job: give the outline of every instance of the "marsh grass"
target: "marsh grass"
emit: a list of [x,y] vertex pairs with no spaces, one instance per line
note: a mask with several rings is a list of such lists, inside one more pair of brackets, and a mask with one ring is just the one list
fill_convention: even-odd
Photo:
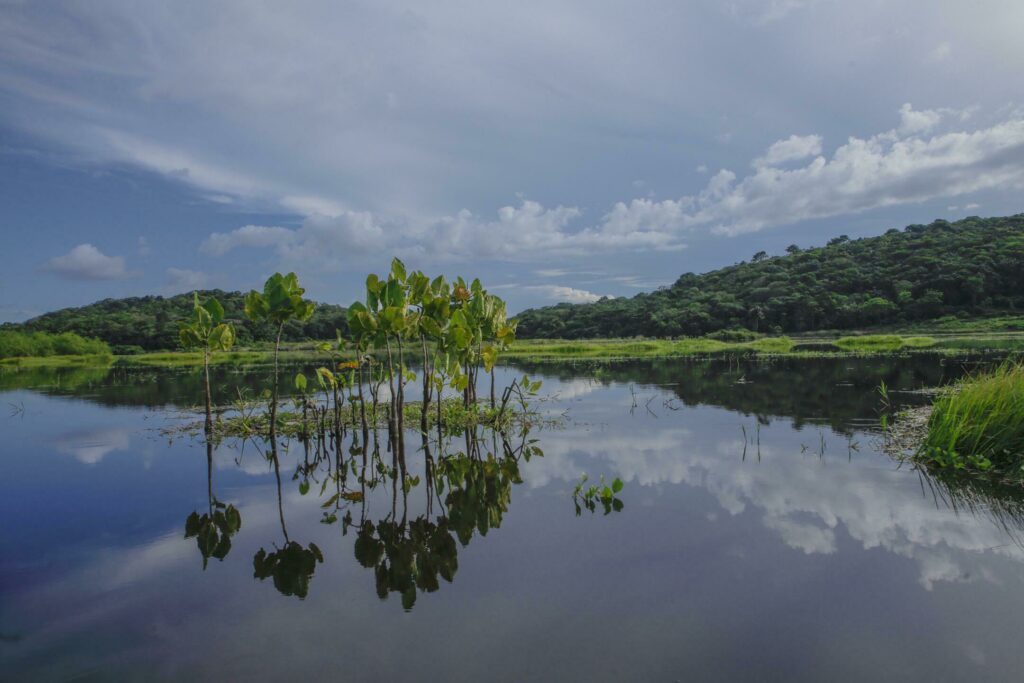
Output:
[[866,335],[842,337],[835,341],[834,345],[845,351],[866,352],[888,352],[897,351],[904,348],[927,348],[935,345],[935,339],[924,336],[916,336],[906,337],[894,335]]
[[588,340],[518,340],[505,355],[521,359],[550,358],[578,359],[583,358],[624,358],[689,356],[725,353],[788,353],[795,345],[789,337],[765,337],[751,341],[729,342],[704,337],[673,340],[634,340],[612,339]]
[[964,469],[1009,474],[1019,477],[1024,473],[1024,364],[1017,362],[1007,362],[993,371],[968,377],[960,381],[948,392],[935,400],[927,427],[927,432],[917,454],[917,458],[943,468]]

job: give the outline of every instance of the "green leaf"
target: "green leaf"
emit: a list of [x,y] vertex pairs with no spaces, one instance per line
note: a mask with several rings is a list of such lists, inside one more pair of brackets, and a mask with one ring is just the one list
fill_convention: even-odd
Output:
[[612,484],[612,489],[614,493],[618,493],[622,491],[624,484],[621,479],[617,477]]
[[396,257],[392,259],[391,268],[391,273],[400,281],[406,281],[406,269],[404,263]]
[[210,315],[214,324],[220,323],[224,315],[224,310],[219,301],[216,298],[212,297],[202,304],[202,306]]
[[299,391],[305,393],[307,386],[307,380],[306,376],[302,373],[297,373],[294,380],[295,388]]
[[308,480],[303,480],[300,484],[299,489],[300,495],[305,495],[309,492],[310,488],[310,484],[309,484]]

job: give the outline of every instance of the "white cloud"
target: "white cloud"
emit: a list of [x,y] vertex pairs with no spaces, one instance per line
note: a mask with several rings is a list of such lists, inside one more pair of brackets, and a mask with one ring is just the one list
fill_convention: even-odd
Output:
[[166,270],[168,278],[167,290],[173,293],[187,292],[194,290],[204,289],[209,286],[210,278],[208,274],[202,272],[171,267]]
[[62,435],[55,439],[55,446],[57,451],[72,456],[83,464],[94,465],[100,462],[108,454],[119,451],[128,451],[130,444],[130,431],[123,428],[102,428],[99,429]]
[[981,206],[980,204],[971,202],[973,203],[964,204],[964,209],[967,210],[972,210],[980,208]]
[[[810,219],[852,214],[880,207],[919,202],[945,196],[953,197],[982,190],[997,189],[1009,190],[1024,187],[1024,118],[1019,115],[978,130],[944,132],[926,138],[916,135],[945,119],[947,111],[917,111],[909,107],[901,108],[901,128],[883,132],[866,139],[851,137],[828,158],[819,155],[802,167],[785,169],[764,166],[739,181],[730,171],[719,171],[699,195],[654,203],[643,199],[618,204],[606,218],[608,226],[624,226],[670,237],[703,226],[721,234],[739,234]],[[963,110],[955,117],[961,121],[971,113]]]
[[145,236],[139,236],[137,242],[137,250],[140,256],[144,256],[143,257],[151,255],[152,251]]
[[777,141],[771,145],[763,156],[756,159],[751,164],[756,168],[764,166],[773,166],[787,162],[799,160],[811,156],[816,156],[821,153],[823,141],[821,135],[811,135],[801,136],[793,134],[787,139]]
[[580,303],[592,303],[601,299],[605,295],[600,295],[593,292],[568,286],[554,285],[527,285],[519,288],[531,291],[541,292],[547,299],[557,302]]
[[45,265],[45,269],[71,279],[88,280],[104,280],[121,279],[134,276],[126,270],[124,258],[119,256],[107,256],[94,246],[88,243],[84,243],[75,247],[67,254],[50,259]]
[[942,121],[943,114],[940,110],[914,110],[910,103],[906,103],[900,107],[901,122],[898,131],[903,134],[911,134],[927,132],[935,127]]
[[228,233],[212,233],[200,246],[200,252],[208,255],[221,256],[237,248],[244,247],[280,247],[294,239],[296,231],[281,227],[273,227],[253,225],[246,225]]

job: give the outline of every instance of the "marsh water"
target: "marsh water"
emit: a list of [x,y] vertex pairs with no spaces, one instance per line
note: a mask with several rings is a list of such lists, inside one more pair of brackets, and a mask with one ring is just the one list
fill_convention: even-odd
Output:
[[[362,471],[362,457],[347,436],[339,455],[329,442],[282,442],[275,467],[265,443],[224,440],[208,455],[203,439],[166,433],[196,416],[185,410],[202,396],[198,370],[80,369],[0,374],[0,515],[0,677],[7,680],[285,680],[307,676],[370,681],[685,680],[1018,680],[1024,668],[1024,548],[1020,529],[1024,506],[1013,491],[984,491],[932,479],[880,452],[877,385],[884,380],[900,406],[928,401],[920,390],[950,382],[984,359],[915,355],[904,357],[755,360],[659,360],[567,365],[521,363],[501,369],[499,383],[526,372],[544,382],[535,408],[563,423],[515,435],[427,444],[429,460],[417,433],[407,435],[403,482],[386,475],[397,458],[385,451]],[[622,479],[619,509],[576,510],[571,493],[584,472],[591,481]],[[268,369],[216,369],[217,401],[265,386]],[[219,515],[220,527],[201,527],[199,517]],[[222,526],[229,508],[241,523]]]

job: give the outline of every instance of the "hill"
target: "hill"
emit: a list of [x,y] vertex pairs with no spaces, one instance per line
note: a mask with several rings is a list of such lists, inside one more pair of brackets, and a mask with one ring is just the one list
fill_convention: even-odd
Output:
[[[7,324],[3,328],[34,332],[73,332],[84,337],[94,337],[109,343],[117,353],[137,347],[147,350],[174,349],[178,347],[178,323],[190,316],[193,303],[192,292],[169,297],[150,296],[103,300],[89,305],[50,312],[19,324]],[[283,340],[334,339],[336,328],[347,331],[344,308],[331,304],[318,304],[312,318],[304,323],[290,322],[284,327]],[[215,295],[224,307],[226,319],[234,323],[240,344],[272,340],[274,332],[270,325],[252,323],[244,316],[244,293],[218,290],[199,291],[200,299]]]
[[829,241],[826,247],[803,250],[791,245],[784,256],[769,256],[762,251],[750,261],[698,275],[686,272],[672,285],[628,298],[606,298],[592,304],[566,304],[527,310],[519,314],[519,338],[561,338],[698,336],[721,330],[745,328],[753,331],[783,333],[825,329],[845,329],[919,321],[947,315],[983,316],[1024,310],[1024,214],[998,218],[967,218],[953,223],[942,220],[890,230],[881,236],[852,240],[843,235]]

